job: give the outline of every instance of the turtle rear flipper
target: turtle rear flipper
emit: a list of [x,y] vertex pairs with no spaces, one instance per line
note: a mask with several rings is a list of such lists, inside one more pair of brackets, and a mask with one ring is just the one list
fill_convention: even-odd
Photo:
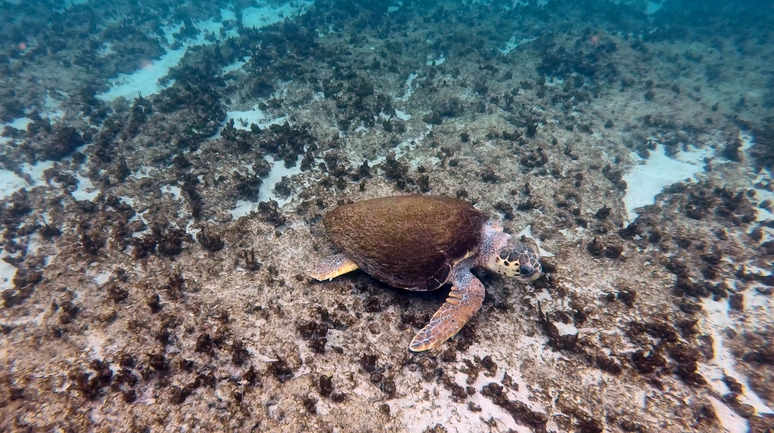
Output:
[[414,352],[426,351],[437,347],[457,334],[462,327],[475,315],[482,305],[485,294],[485,289],[482,283],[467,269],[460,269],[455,272],[453,286],[446,301],[434,315],[431,320],[413,339],[410,345],[410,350]]
[[310,274],[311,277],[319,281],[330,280],[341,275],[357,270],[359,267],[357,264],[344,254],[340,253],[325,258],[318,262],[313,270]]

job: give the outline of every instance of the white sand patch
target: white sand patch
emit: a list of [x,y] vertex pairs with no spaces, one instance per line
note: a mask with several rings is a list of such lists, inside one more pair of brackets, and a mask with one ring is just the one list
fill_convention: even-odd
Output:
[[133,198],[123,196],[119,196],[118,198],[117,196],[117,203],[119,203],[119,205],[127,205],[133,208],[134,207],[135,199]]
[[230,213],[233,219],[237,219],[241,217],[249,215],[251,211],[257,210],[257,206],[254,202],[242,200],[238,200],[236,203],[236,207],[231,210]]
[[[510,5],[505,4],[505,8],[508,10],[515,8],[519,6],[528,6],[531,2],[527,0],[514,0]],[[543,6],[547,5],[549,0],[538,0],[533,3],[539,6]]]
[[106,92],[95,96],[103,101],[110,102],[118,98],[122,97],[130,101],[141,95],[146,96],[156,94],[174,83],[172,80],[167,86],[161,86],[157,81],[168,74],[170,69],[178,65],[188,47],[186,47],[169,51],[160,58],[156,60],[150,60],[143,62],[138,70],[131,74],[121,74],[116,78],[110,80],[111,88]]
[[[150,226],[148,222],[145,218],[143,214],[148,212],[147,209],[144,213],[137,212],[128,220],[129,224],[140,219],[146,226]],[[135,199],[131,197],[121,196],[119,199],[134,209],[135,207]],[[144,232],[135,232],[131,234],[134,237],[142,237]],[[149,177],[148,175],[144,177]]]
[[504,56],[508,54],[522,44],[531,42],[537,39],[537,37],[529,38],[521,38],[517,39],[518,36],[515,33],[511,38],[505,45],[503,48],[498,48],[502,55]]
[[101,332],[93,329],[90,329],[85,332],[86,338],[86,346],[87,352],[91,354],[94,359],[103,359],[103,354],[106,341],[105,335]]
[[[750,314],[751,316],[772,317],[774,314],[774,297],[760,292],[756,290],[746,292],[744,308],[745,311],[753,310],[760,310],[761,314],[757,314],[753,311],[754,314]],[[772,274],[769,272],[764,272],[763,275],[768,276]],[[768,287],[761,284],[759,287]],[[756,288],[756,285],[752,286]]]
[[[770,182],[773,174],[764,172],[754,178],[750,187],[755,191],[755,197],[760,203],[768,199],[772,204],[772,209],[774,209],[774,192],[752,186],[759,182]],[[756,221],[759,222],[770,220],[774,220],[774,213],[764,208],[759,207],[755,207],[756,215]],[[761,242],[766,242],[774,239],[774,229],[763,224],[762,228],[764,235],[764,237]]]
[[12,121],[8,125],[17,129],[23,130],[27,130],[28,125],[34,122],[30,119],[25,117],[21,118],[17,118]]
[[442,52],[441,55],[436,57],[434,56],[428,56],[428,58],[426,61],[426,65],[433,66],[435,66],[443,64],[446,60],[446,59]]
[[271,163],[272,167],[268,177],[263,180],[263,184],[260,190],[258,202],[273,200],[278,202],[279,207],[282,207],[292,199],[292,195],[286,199],[279,196],[274,192],[274,188],[277,183],[281,182],[283,177],[290,177],[294,175],[302,173],[300,166],[300,157],[294,167],[287,168],[282,160],[277,160],[267,157],[266,159]]
[[294,197],[293,192],[287,197],[281,197],[274,191],[274,187],[282,181],[283,177],[290,177],[302,173],[300,166],[300,155],[295,166],[290,168],[285,167],[284,161],[280,160],[276,160],[268,156],[264,158],[271,164],[271,170],[269,174],[263,181],[259,190],[259,194],[257,202],[253,202],[242,200],[238,200],[235,208],[230,211],[232,218],[236,219],[243,216],[249,215],[250,211],[258,211],[258,203],[273,200],[277,202],[279,208],[290,202]]
[[88,3],[88,0],[64,0],[65,9],[66,8],[68,9],[74,5],[77,5],[84,4]]
[[[764,188],[756,187],[755,184],[766,184],[772,181],[774,177],[771,172],[765,170],[755,175],[750,167],[750,184],[749,188],[755,190],[755,198],[759,203],[769,199],[774,207],[774,192],[768,190]],[[739,138],[742,144],[740,150],[745,156],[745,160],[750,160],[749,151],[755,144],[751,135],[739,131]],[[756,222],[762,222],[768,220],[774,220],[774,213],[764,208],[755,207],[756,215]],[[774,239],[774,228],[770,228],[764,225],[763,228],[764,237],[761,242],[765,242]]]
[[101,58],[109,55],[115,53],[112,43],[108,42],[104,42],[100,47],[97,52],[97,56]]
[[196,223],[196,219],[192,218],[191,217],[187,223],[186,222],[185,231],[189,234],[191,234],[195,238],[198,233],[203,229],[199,228],[195,228],[192,226]]
[[548,302],[553,301],[553,299],[549,291],[544,289],[539,291],[534,292],[533,297],[534,295],[534,304],[536,307],[538,302]]
[[4,199],[11,196],[15,192],[22,188],[30,187],[39,184],[44,184],[45,180],[44,171],[53,167],[54,161],[46,161],[42,162],[37,162],[34,166],[27,163],[21,164],[21,171],[27,174],[33,183],[31,184],[26,180],[20,177],[11,171],[6,169],[0,169],[0,199]]
[[182,192],[180,187],[172,185],[164,185],[161,189],[163,194],[164,193],[169,194],[172,196],[174,200],[179,201],[183,198],[182,196]]
[[546,78],[545,85],[549,87],[559,87],[563,86],[565,81],[563,78],[550,76],[546,76]]
[[153,175],[149,174],[148,168],[146,167],[141,167],[141,168],[131,174],[130,178],[132,178],[138,180],[140,179],[153,177]]
[[[109,103],[120,97],[131,101],[139,95],[146,96],[156,94],[174,84],[174,79],[164,85],[159,84],[159,80],[168,74],[171,69],[178,65],[189,47],[210,44],[223,39],[220,33],[223,26],[222,22],[213,20],[195,21],[194,26],[199,32],[196,38],[185,42],[181,48],[168,51],[158,59],[146,59],[139,64],[137,70],[130,74],[121,74],[117,77],[110,80],[111,88],[106,92],[96,96],[100,99]],[[245,27],[259,28],[276,23],[303,13],[311,6],[314,2],[304,1],[277,7],[273,6],[249,7],[242,12],[243,22]],[[173,35],[181,28],[182,23],[165,27],[165,38],[167,43],[171,45],[175,42]],[[219,17],[223,20],[236,19],[236,14],[232,11],[221,9]],[[232,28],[225,33],[225,38],[238,36],[237,28]],[[214,37],[206,38],[209,33]]]
[[[741,329],[745,324],[744,318],[734,319],[729,315],[729,307],[727,299],[716,302],[709,298],[702,299],[703,308],[707,316],[701,323],[702,329],[713,337],[714,358],[707,363],[699,363],[698,371],[716,392],[722,395],[731,392],[722,380],[724,376],[731,377],[744,386],[743,393],[739,397],[740,402],[753,406],[758,413],[774,413],[759,397],[755,392],[750,389],[747,378],[735,370],[735,364],[733,356],[724,344],[724,332],[726,328]],[[745,429],[740,431],[746,431],[746,421],[740,418],[745,423]]]
[[659,10],[660,10],[663,5],[664,0],[656,2],[648,0],[647,3],[646,10],[646,14],[651,14],[655,13]]
[[[393,411],[401,414],[401,421],[407,432],[421,432],[437,424],[441,424],[448,432],[495,431],[512,431],[522,433],[528,433],[532,431],[529,427],[516,423],[509,413],[479,392],[467,398],[467,402],[481,407],[481,412],[470,411],[466,404],[454,403],[450,391],[434,383],[422,390],[435,397],[428,399],[416,399],[416,393],[408,393],[406,397],[393,399],[389,403]],[[507,372],[515,386],[506,392],[508,399],[522,402],[532,410],[545,413],[544,409],[530,400],[530,386],[522,379],[519,369],[509,368]],[[479,390],[491,382],[501,382],[505,373],[499,371],[494,378],[481,374],[471,386]],[[457,372],[453,380],[457,385],[465,387],[467,375]],[[474,349],[470,354],[484,357],[484,353]],[[554,431],[553,421],[548,423],[549,431]]]
[[[425,125],[424,129],[417,131],[412,131],[413,135],[395,146],[392,151],[395,155],[395,159],[399,160],[408,153],[416,150],[427,136],[433,129],[431,125]],[[372,167],[382,163],[386,161],[387,151],[385,153],[369,161],[369,165]],[[420,162],[416,160],[411,159],[404,162],[410,165],[411,167],[416,168],[419,163]],[[355,132],[364,132],[366,133],[371,129],[367,128],[361,126],[356,129]],[[345,133],[340,130],[341,135]]]
[[[29,236],[28,241],[26,252],[31,255],[35,255],[39,250],[43,244],[42,245],[42,240],[40,235],[37,231]],[[44,259],[43,263],[43,267],[47,266],[46,265],[47,259]]]
[[52,97],[47,89],[46,96],[44,102],[44,106],[47,112],[46,115],[52,122],[57,122],[62,120],[65,114],[61,107],[62,102]]
[[[390,115],[383,112],[380,112],[378,117],[383,120],[388,121],[392,120],[393,118],[397,118],[404,121],[409,119],[412,117],[411,115],[399,110],[395,110],[395,115]],[[362,125],[359,125],[355,132],[365,131],[369,131],[370,129]]]
[[[765,172],[760,174],[752,180],[751,187],[755,192],[755,198],[760,202],[762,202],[769,199],[772,203],[772,209],[774,209],[774,192],[753,186],[759,182],[763,183],[770,182],[773,178],[771,174]],[[757,207],[755,208],[757,215],[756,221],[760,222],[765,220],[774,219],[774,213],[764,208]]]
[[72,197],[76,200],[86,200],[90,201],[94,199],[99,193],[99,189],[95,187],[89,178],[84,176],[79,173],[73,173],[74,177],[78,180],[78,186],[75,191],[71,192]]
[[12,121],[9,123],[4,124],[2,129],[6,129],[4,127],[7,126],[13,127],[13,128],[26,131],[29,124],[34,122],[31,119],[24,117],[20,118],[17,118]]
[[224,75],[236,70],[238,70],[248,62],[251,58],[251,56],[247,56],[240,60],[236,61],[222,68],[221,73],[221,75]]
[[[0,259],[0,292],[14,287],[13,280],[15,276],[17,268],[4,260]],[[7,254],[3,253],[3,257],[7,256]]]
[[398,99],[404,101],[408,101],[412,95],[413,93],[412,84],[414,80],[418,77],[418,73],[411,73],[407,78],[405,83],[406,89],[404,95],[396,99]]
[[292,18],[297,15],[303,14],[313,3],[312,1],[298,1],[300,2],[286,3],[279,6],[273,5],[263,5],[256,7],[251,7],[247,8],[242,11],[242,21],[244,27],[251,27],[257,29],[283,21],[287,18]]
[[[196,41],[194,44],[199,45],[210,43],[214,42],[213,41],[206,39],[207,34],[212,34],[216,40],[220,39],[220,32],[223,26],[222,22],[211,20],[197,21],[194,25],[195,28],[200,31]],[[238,31],[233,27],[226,36],[238,36]]]
[[222,125],[212,137],[208,139],[216,139],[221,137],[221,133],[227,124],[232,120],[234,120],[234,128],[242,130],[250,130],[253,123],[262,129],[266,129],[273,124],[283,124],[286,120],[286,116],[274,118],[263,112],[256,104],[252,109],[243,111],[235,110],[227,112],[227,117]]
[[[149,214],[149,210],[142,212],[136,212],[134,216],[128,220],[129,224],[137,220],[141,220],[145,225],[147,227],[151,226],[148,221],[144,216]],[[142,231],[132,233],[132,237],[137,238],[141,238],[148,232]]]
[[30,185],[24,180],[11,171],[6,169],[0,169],[0,200],[11,196],[15,192],[20,189]]
[[404,121],[410,120],[412,116],[400,110],[395,110],[396,114],[396,117]]
[[566,324],[561,322],[552,322],[557,329],[560,335],[578,335],[579,331],[574,325],[570,323]]
[[724,403],[711,396],[707,396],[723,428],[724,432],[729,433],[747,433],[749,430],[749,425],[746,419],[742,418],[734,412]]
[[98,286],[102,286],[109,281],[111,276],[111,272],[103,271],[102,272],[98,272],[93,278],[95,282]]
[[636,209],[648,205],[655,204],[655,197],[667,186],[688,179],[696,180],[695,174],[703,171],[704,158],[712,157],[712,149],[696,149],[686,152],[681,151],[673,157],[667,156],[662,145],[658,144],[656,150],[652,151],[648,159],[644,160],[635,154],[632,156],[640,162],[633,170],[624,176],[627,186],[627,190],[624,200],[628,218],[628,222],[634,221],[637,217]]
[[225,9],[220,9],[221,19],[223,21],[233,20],[237,20],[236,14],[233,11]]
[[398,10],[403,6],[403,2],[401,1],[396,1],[394,5],[388,7],[387,10],[388,13],[392,13],[397,11]]
[[21,167],[23,172],[29,175],[33,180],[37,184],[45,184],[45,177],[44,172],[49,169],[53,167],[54,163],[53,161],[43,161],[41,162],[36,162],[33,166],[28,163],[23,163]]

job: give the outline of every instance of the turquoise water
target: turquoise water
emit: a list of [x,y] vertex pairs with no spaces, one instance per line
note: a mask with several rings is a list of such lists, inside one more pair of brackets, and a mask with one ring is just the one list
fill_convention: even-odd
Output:
[[[774,184],[774,3],[765,1],[341,1],[0,1],[0,286],[3,302],[0,317],[0,430],[211,431],[768,431],[774,427],[771,296],[774,249]],[[445,195],[467,201],[541,254],[546,275],[526,285],[484,269],[473,270],[488,291],[483,306],[459,334],[438,350],[416,355],[406,350],[411,339],[443,302],[450,286],[429,294],[394,289],[359,270],[322,284],[308,278],[315,262],[341,250],[327,238],[324,216],[337,206],[382,196],[411,194]],[[414,247],[375,238],[376,247],[410,256]]]

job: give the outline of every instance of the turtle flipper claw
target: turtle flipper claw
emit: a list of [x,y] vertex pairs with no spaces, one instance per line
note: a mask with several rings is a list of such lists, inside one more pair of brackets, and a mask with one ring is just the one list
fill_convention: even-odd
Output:
[[318,262],[313,270],[310,274],[311,277],[319,281],[330,280],[341,275],[357,270],[359,266],[344,254],[336,254],[325,258]]
[[459,331],[481,307],[485,294],[484,285],[466,269],[456,272],[454,280],[454,285],[446,301],[434,315],[431,320],[412,340],[409,349],[414,352],[420,352],[436,348],[449,339],[456,335]]

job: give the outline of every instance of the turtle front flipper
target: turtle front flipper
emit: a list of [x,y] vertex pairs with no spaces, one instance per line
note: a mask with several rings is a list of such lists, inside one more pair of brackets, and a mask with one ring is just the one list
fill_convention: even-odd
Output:
[[318,281],[329,280],[339,276],[359,269],[358,265],[344,254],[339,253],[325,258],[317,263],[310,276]]
[[424,351],[439,347],[442,343],[456,335],[459,331],[479,310],[483,302],[485,294],[485,289],[482,283],[467,269],[460,269],[455,272],[453,286],[446,301],[434,315],[431,320],[413,339],[410,345],[410,350],[414,352]]

